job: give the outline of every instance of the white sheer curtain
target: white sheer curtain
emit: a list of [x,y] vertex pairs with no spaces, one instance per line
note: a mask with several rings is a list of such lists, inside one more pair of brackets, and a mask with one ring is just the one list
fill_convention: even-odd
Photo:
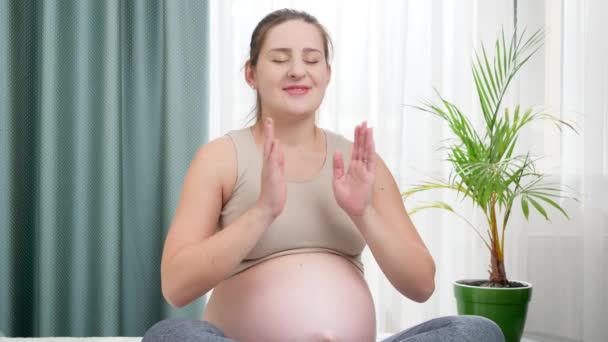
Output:
[[[210,137],[215,138],[232,129],[244,127],[254,103],[254,93],[245,85],[242,68],[247,58],[250,35],[258,21],[272,10],[288,7],[304,10],[314,15],[328,28],[335,45],[332,80],[319,113],[319,125],[352,138],[353,126],[365,119],[374,126],[378,152],[390,168],[402,190],[428,176],[445,176],[449,172],[437,148],[448,133],[440,121],[407,106],[432,97],[434,87],[473,118],[480,118],[470,70],[473,47],[478,48],[481,40],[490,46],[502,27],[510,35],[513,25],[513,0],[476,1],[436,0],[368,1],[279,1],[210,1],[211,100]],[[519,3],[518,22],[532,30],[545,27],[548,33],[546,46],[523,71],[508,101],[546,105],[563,118],[576,121],[581,129],[580,134],[560,134],[550,126],[536,125],[521,138],[525,148],[547,156],[540,164],[542,170],[555,175],[579,192],[580,203],[565,203],[572,220],[561,219],[552,211],[552,224],[535,218],[528,224],[518,216],[513,219],[507,247],[507,270],[510,278],[531,281],[535,286],[526,333],[540,340],[598,341],[602,330],[606,336],[607,297],[602,291],[608,284],[608,267],[601,262],[607,257],[607,206],[601,196],[608,193],[608,138],[607,99],[608,88],[606,43],[601,40],[608,33],[600,18],[608,12],[602,1],[538,1]],[[437,264],[436,291],[429,301],[421,305],[403,298],[384,277],[367,249],[364,254],[366,276],[376,304],[378,329],[384,332],[393,332],[438,316],[456,314],[451,282],[463,278],[485,278],[489,256],[479,238],[454,216],[430,211],[412,217]],[[463,206],[462,212],[481,225],[481,221],[470,208]]]
[[580,203],[564,202],[571,219],[567,220],[556,217],[551,223],[536,219],[519,229],[514,243],[519,247],[512,267],[535,285],[526,331],[528,335],[542,341],[605,341],[608,334],[608,296],[605,289],[608,285],[608,268],[604,261],[608,256],[608,202],[604,199],[608,192],[608,43],[606,39],[608,32],[608,4],[600,0],[537,1],[525,8],[520,8],[519,15],[526,24],[544,22],[548,32],[547,42],[542,59],[521,78],[519,96],[520,101],[546,104],[563,119],[576,122],[579,130],[578,135],[568,131],[561,135],[548,127],[536,127],[524,139],[536,151],[549,155],[544,167],[549,170],[549,165],[558,166],[550,171],[574,190]]

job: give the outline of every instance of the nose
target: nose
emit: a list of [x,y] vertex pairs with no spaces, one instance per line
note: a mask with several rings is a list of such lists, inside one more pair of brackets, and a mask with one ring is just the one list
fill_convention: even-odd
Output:
[[305,76],[306,74],[304,66],[302,61],[299,61],[294,59],[292,63],[290,63],[290,67],[287,72],[287,76],[291,79],[298,79]]

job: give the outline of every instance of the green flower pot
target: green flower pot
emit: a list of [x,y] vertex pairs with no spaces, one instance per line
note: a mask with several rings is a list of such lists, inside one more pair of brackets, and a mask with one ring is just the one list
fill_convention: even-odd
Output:
[[494,321],[501,328],[507,342],[519,342],[523,333],[526,319],[528,306],[532,293],[532,284],[521,281],[516,281],[525,285],[527,287],[513,288],[501,288],[481,287],[462,284],[461,282],[475,281],[473,280],[463,280],[454,282],[454,291],[457,303],[457,310],[459,315],[476,315],[485,317]]

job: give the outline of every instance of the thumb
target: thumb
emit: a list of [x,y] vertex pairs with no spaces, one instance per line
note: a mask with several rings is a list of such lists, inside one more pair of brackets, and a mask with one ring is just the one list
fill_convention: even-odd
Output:
[[333,172],[334,180],[336,180],[340,178],[344,175],[344,164],[341,152],[337,150],[334,154],[333,159]]

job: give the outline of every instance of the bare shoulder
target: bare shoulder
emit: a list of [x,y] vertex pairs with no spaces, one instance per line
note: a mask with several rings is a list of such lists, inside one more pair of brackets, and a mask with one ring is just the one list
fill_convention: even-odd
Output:
[[225,203],[231,194],[237,177],[237,159],[236,152],[232,140],[229,136],[225,135],[208,142],[201,146],[194,159],[193,164],[201,164],[201,168],[206,170],[205,174],[212,177],[218,182],[222,189],[222,203]]
[[391,171],[382,158],[377,152],[375,156],[376,174],[376,178],[375,191],[382,192],[386,191],[388,187],[388,191],[392,190],[392,195],[394,198],[396,194],[399,194],[399,201],[402,202],[402,200],[398,186],[398,185]]
[[213,166],[212,168],[218,171],[226,171],[231,165],[236,163],[234,147],[230,138],[226,135],[217,138],[201,145],[194,158],[193,162],[203,162],[209,166]]
[[378,212],[386,221],[395,226],[404,229],[408,238],[420,245],[426,248],[421,238],[411,220],[404,205],[402,194],[398,184],[389,168],[381,157],[376,153],[375,157],[376,175],[372,199],[374,206]]
[[207,238],[214,234],[225,199],[230,195],[237,173],[235,152],[230,137],[221,137],[202,145],[196,153],[184,178],[180,197],[165,243],[163,254],[163,264],[180,250],[192,244]]

